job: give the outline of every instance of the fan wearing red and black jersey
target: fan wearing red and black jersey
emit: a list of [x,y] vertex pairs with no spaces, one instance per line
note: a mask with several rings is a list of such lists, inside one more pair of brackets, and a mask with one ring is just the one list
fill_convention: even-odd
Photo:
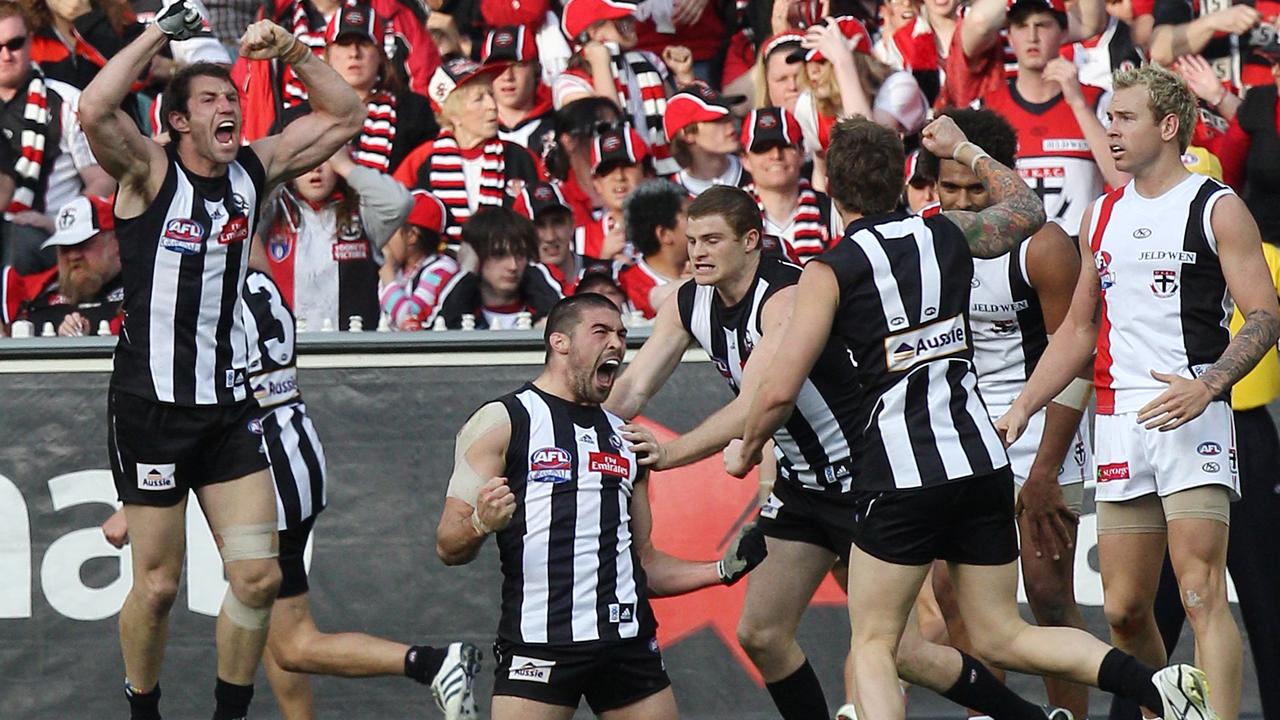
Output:
[[1016,168],[1025,181],[1038,192],[1050,220],[1059,224],[1072,236],[1078,231],[1084,207],[1101,193],[1106,185],[1119,186],[1128,178],[1115,170],[1115,165],[1107,150],[1106,132],[1099,117],[1106,104],[1103,89],[1080,84],[1074,63],[1059,57],[1059,49],[1068,35],[1068,19],[1062,0],[1017,0],[1008,12],[1009,37],[1017,62],[1017,75],[999,84],[981,99],[981,104],[1002,114],[1016,130],[1020,139]]

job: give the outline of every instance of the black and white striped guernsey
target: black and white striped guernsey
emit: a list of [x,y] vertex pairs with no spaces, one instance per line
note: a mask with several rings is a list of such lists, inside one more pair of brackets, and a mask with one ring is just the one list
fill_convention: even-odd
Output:
[[988,474],[1009,463],[978,391],[968,315],[974,264],[962,231],[943,214],[925,218],[898,213],[858,219],[849,225],[840,244],[814,260],[830,265],[839,283],[840,299],[832,331],[848,345],[856,361],[865,397],[860,415],[864,431],[855,449],[855,486],[868,490],[912,489]]
[[276,490],[278,529],[283,530],[294,527],[322,510],[327,503],[326,470],[324,451],[301,397],[297,382],[295,345],[296,329],[294,316],[278,287],[270,276],[260,271],[250,270],[247,275],[243,302],[245,327],[249,343],[248,383],[262,411],[263,440]]
[[[806,489],[842,493],[852,489],[851,451],[861,430],[856,421],[862,398],[853,361],[842,341],[833,336],[802,386],[790,418],[773,436],[779,456],[779,479],[794,483]],[[778,290],[797,284],[802,269],[776,257],[761,256],[754,281],[741,302],[727,308],[715,288],[688,281],[677,291],[678,305],[683,327],[698,341],[735,393],[739,392],[744,367],[753,348],[761,341],[763,307]]]
[[499,639],[520,643],[560,645],[651,636],[657,625],[649,604],[646,580],[630,530],[630,501],[634,485],[645,476],[620,434],[621,419],[600,407],[576,405],[528,385],[499,399],[511,419],[511,437],[506,455],[506,479],[516,498],[516,512],[509,526],[496,534],[504,578]]
[[264,168],[251,147],[242,147],[223,177],[201,177],[184,168],[170,145],[166,176],[154,201],[139,217],[116,220],[124,283],[126,317],[115,353],[112,388],[154,401],[188,406],[229,404],[245,400],[248,346],[239,304],[265,180]]

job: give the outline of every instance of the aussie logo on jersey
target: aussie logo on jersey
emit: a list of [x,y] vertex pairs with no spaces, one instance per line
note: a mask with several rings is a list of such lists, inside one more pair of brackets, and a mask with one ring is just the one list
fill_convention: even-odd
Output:
[[923,327],[888,336],[884,341],[885,345],[886,367],[889,372],[903,372],[919,364],[954,354],[969,349],[968,338],[963,315],[957,315],[950,318],[937,321]]
[[535,450],[530,456],[529,465],[528,480],[536,482],[549,482],[555,484],[566,482],[572,478],[572,455],[567,451],[558,447],[546,447]]

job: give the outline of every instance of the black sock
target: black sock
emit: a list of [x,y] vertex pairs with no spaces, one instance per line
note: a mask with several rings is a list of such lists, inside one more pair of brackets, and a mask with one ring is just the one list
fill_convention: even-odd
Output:
[[161,692],[159,684],[146,693],[142,693],[135,689],[126,678],[125,683],[125,692],[130,705],[130,720],[162,720],[158,708]]
[[944,697],[962,706],[989,716],[995,720],[1044,720],[1045,712],[1038,706],[1019,696],[998,680],[980,661],[962,652],[962,671],[959,678],[952,687],[943,693]]
[[215,688],[215,708],[212,720],[241,720],[247,716],[248,708],[254,692],[254,685],[238,685],[229,683],[218,677]]
[[422,645],[413,645],[406,653],[404,663],[404,674],[422,684],[430,684],[441,667],[447,655],[447,648],[438,649],[430,646]]
[[1157,671],[1145,665],[1132,656],[1114,647],[1104,658],[1099,668],[1097,685],[1101,690],[1133,700],[1154,713],[1159,714],[1163,713],[1163,702],[1157,689],[1151,680]]
[[826,720],[830,715],[820,682],[808,660],[791,675],[781,680],[766,684],[766,688],[771,696],[783,720]]

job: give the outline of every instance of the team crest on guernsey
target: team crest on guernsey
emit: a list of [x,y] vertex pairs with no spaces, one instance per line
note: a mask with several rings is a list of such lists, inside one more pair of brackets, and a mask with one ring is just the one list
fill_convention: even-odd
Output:
[[1162,269],[1153,270],[1153,278],[1150,288],[1155,297],[1166,298],[1172,297],[1178,290],[1177,274],[1176,270]]
[[280,235],[271,238],[267,244],[267,251],[272,260],[279,262],[284,260],[290,255],[292,248],[292,240],[289,236]]
[[551,446],[538,449],[530,454],[529,463],[528,480],[536,482],[550,482],[556,484],[569,481],[572,477],[572,455],[567,451],[558,447]]

